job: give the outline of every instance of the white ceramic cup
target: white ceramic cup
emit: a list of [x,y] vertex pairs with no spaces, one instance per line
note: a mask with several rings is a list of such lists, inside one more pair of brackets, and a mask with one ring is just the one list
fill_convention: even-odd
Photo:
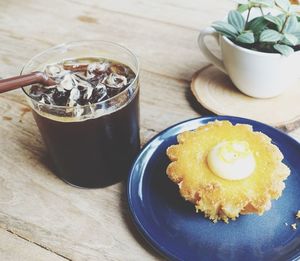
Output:
[[[266,53],[255,51],[238,46],[226,37],[222,36],[212,28],[209,27],[201,31],[198,39],[199,47],[208,60],[223,72],[227,74],[238,89],[242,92],[250,96],[257,98],[269,98],[277,96],[296,82],[300,74],[300,50],[287,57],[277,53]],[[222,58],[221,60],[211,52],[205,42],[205,36],[211,36],[215,38],[221,50]]]

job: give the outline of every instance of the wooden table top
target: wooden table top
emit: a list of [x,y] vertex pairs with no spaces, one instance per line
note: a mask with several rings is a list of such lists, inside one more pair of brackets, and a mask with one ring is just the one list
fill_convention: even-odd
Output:
[[[25,1],[0,1],[0,61],[1,65],[0,78],[19,74],[22,67],[32,56],[53,45],[74,40],[103,39],[120,43],[132,49],[139,57],[141,64],[141,136],[143,143],[165,128],[180,121],[209,113],[194,100],[189,87],[193,73],[208,64],[199,50],[196,40],[200,29],[206,27],[213,21],[222,18],[234,4],[232,1],[204,0],[138,0],[115,1],[107,0],[85,0],[51,1],[33,0]],[[153,260],[162,259],[142,238],[133,225],[127,207],[124,182],[103,189],[80,189],[67,185],[55,176],[49,168],[45,147],[24,96],[19,90],[0,95],[0,260]],[[300,128],[291,133],[295,138],[300,138]]]

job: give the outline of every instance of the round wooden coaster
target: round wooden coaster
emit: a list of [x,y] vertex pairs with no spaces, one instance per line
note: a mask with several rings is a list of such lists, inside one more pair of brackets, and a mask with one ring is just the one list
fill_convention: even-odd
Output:
[[192,80],[191,87],[193,93],[198,101],[208,110],[219,115],[227,115],[236,116],[253,119],[277,127],[284,129],[286,131],[290,131],[296,128],[300,127],[300,80],[292,87],[287,90],[281,95],[274,98],[266,99],[258,99],[250,97],[240,92],[233,84],[227,75],[210,65],[195,73]]

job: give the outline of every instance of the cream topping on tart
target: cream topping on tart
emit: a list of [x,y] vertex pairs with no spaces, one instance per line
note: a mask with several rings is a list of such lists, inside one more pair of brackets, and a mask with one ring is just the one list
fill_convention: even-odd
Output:
[[251,151],[248,143],[244,141],[225,141],[217,144],[209,151],[207,159],[209,167],[214,174],[224,179],[229,180],[239,180],[244,179],[248,177],[252,174],[255,169],[256,165],[255,159]]

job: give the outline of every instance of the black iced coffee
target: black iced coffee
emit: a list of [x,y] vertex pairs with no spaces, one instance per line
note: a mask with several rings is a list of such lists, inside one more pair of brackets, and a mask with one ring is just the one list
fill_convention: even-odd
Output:
[[73,59],[65,59],[58,62],[45,65],[43,71],[57,83],[52,86],[33,85],[25,91],[32,100],[34,117],[56,168],[57,175],[67,182],[77,186],[93,188],[102,187],[112,184],[126,177],[133,160],[140,148],[139,131],[139,92],[137,75],[129,66],[115,60],[96,57],[86,57]]

